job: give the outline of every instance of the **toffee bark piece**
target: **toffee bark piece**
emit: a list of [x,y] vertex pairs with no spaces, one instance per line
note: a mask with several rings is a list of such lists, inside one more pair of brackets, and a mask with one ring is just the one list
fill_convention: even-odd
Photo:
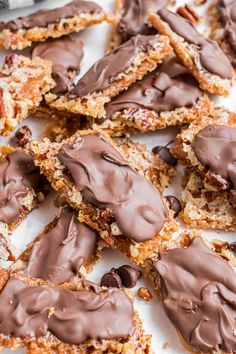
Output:
[[0,69],[0,135],[9,135],[16,126],[29,116],[31,110],[39,105],[43,98],[43,96],[55,86],[55,82],[51,77],[51,63],[45,60],[39,58],[35,58],[31,60],[27,57],[15,55],[6,56],[4,63]]
[[193,151],[195,152],[197,158],[203,166],[207,167],[213,174],[218,175],[222,178],[228,181],[232,184],[233,188],[236,189],[236,127],[222,125],[212,124],[207,126],[201,130],[197,133],[192,144]]
[[130,154],[122,152],[122,144],[118,147],[108,136],[101,133],[90,131],[82,131],[77,133],[72,137],[58,144],[51,143],[46,139],[40,143],[35,142],[31,144],[31,150],[34,154],[36,163],[40,166],[41,172],[45,174],[52,185],[74,208],[79,210],[79,219],[98,231],[106,243],[110,246],[119,249],[131,258],[137,264],[141,263],[156,250],[162,239],[171,237],[172,232],[178,228],[178,224],[173,220],[163,199],[155,184],[151,184],[149,180],[153,181],[152,176],[152,165],[149,169],[145,163],[140,161],[140,156],[132,150]]
[[100,118],[105,115],[104,105],[109,102],[112,98],[128,88],[131,84],[140,79],[148,72],[154,70],[163,60],[169,56],[171,48],[170,49],[169,41],[166,36],[144,36],[138,35],[114,50],[95,63],[79,81],[75,87],[68,94],[57,99],[54,95],[47,95],[47,101],[50,106],[59,110],[65,110],[73,113],[87,115],[96,118]]
[[189,173],[189,169],[188,169],[184,178],[184,189],[182,193],[182,203],[183,207],[180,216],[183,222],[193,227],[204,229],[217,229],[225,231],[236,231],[236,195],[234,190],[217,191],[217,189],[204,183],[204,179],[199,173],[195,172]]
[[113,215],[121,232],[129,239],[139,243],[150,240],[158,233],[162,230],[163,226],[167,219],[168,212],[161,198],[159,193],[151,183],[129,166],[122,156],[111,144],[107,142],[102,134],[90,134],[82,136],[80,142],[73,144],[64,144],[60,149],[57,157],[60,162],[69,173],[76,188],[81,194],[83,199],[91,205],[100,209],[108,209]]
[[200,121],[192,124],[186,129],[181,132],[177,137],[177,143],[172,152],[182,163],[186,164],[202,175],[207,190],[207,185],[212,187],[209,190],[221,191],[231,189],[235,190],[236,183],[235,180],[235,162],[234,153],[236,142],[235,114],[228,112],[226,114],[219,112],[219,117],[217,111],[213,117],[205,117]]
[[10,268],[22,271],[25,276],[32,278],[39,278],[50,281],[55,284],[60,284],[71,281],[74,275],[78,275],[81,271],[84,275],[92,270],[93,265],[97,259],[99,254],[97,247],[97,234],[86,225],[78,222],[78,212],[68,207],[60,212],[60,216],[56,217],[54,221],[48,225],[38,237],[28,246],[26,250]]
[[217,4],[217,8],[220,18],[220,19],[224,26],[224,37],[229,43],[235,54],[236,52],[236,5],[234,1],[223,0],[219,0]]
[[[0,297],[1,309],[0,314],[1,320],[0,331],[1,335],[0,342],[2,347],[14,349],[26,346],[28,352],[56,352],[60,353],[87,352],[94,353],[98,351],[102,353],[114,351],[118,353],[133,352],[150,353],[150,336],[144,334],[140,320],[133,308],[132,299],[121,289],[109,289],[105,291],[92,283],[78,280],[77,284],[63,287],[58,287],[38,279],[30,279],[9,271],[1,270],[1,290]],[[96,326],[91,326],[91,323],[96,323]]]
[[33,157],[20,150],[13,151],[10,147],[1,146],[0,165],[0,231],[1,237],[0,254],[0,258],[7,259],[9,254],[11,259],[13,256],[9,236],[9,232],[15,228],[19,223],[30,211],[36,207],[40,200],[41,200],[48,194],[48,183],[45,178],[45,177],[40,174],[39,169],[34,163]]
[[208,98],[199,87],[197,82],[190,73],[181,63],[176,57],[168,59],[155,71],[146,75],[143,79],[134,83],[128,90],[121,93],[105,106],[106,112],[105,120],[101,119],[101,124],[98,118],[94,127],[99,127],[107,130],[113,135],[118,135],[123,133],[144,132],[163,128],[174,125],[180,125],[194,121],[196,118],[208,113],[214,108]]
[[161,286],[164,310],[171,321],[185,342],[194,349],[207,353],[211,353],[221,351],[225,353],[232,353],[236,351],[236,338],[234,334],[236,329],[236,311],[235,307],[236,281],[236,275],[233,268],[219,255],[211,249],[206,246],[201,238],[199,237],[193,239],[188,247],[184,248],[178,248],[170,250],[165,253],[161,253],[159,261],[154,262],[153,267],[161,275]]
[[228,57],[232,64],[235,69],[236,65],[236,27],[235,12],[236,6],[234,1],[216,0],[211,2],[208,12],[209,17],[211,26],[211,32],[210,34],[211,38],[217,41],[222,49]]
[[150,11],[156,11],[167,6],[170,0],[135,0],[131,1],[127,0],[115,0],[115,16],[119,18],[119,22],[113,26],[109,46],[109,51],[113,49],[122,43],[139,34],[144,35],[152,35],[156,33],[156,31],[148,22],[148,15]]
[[156,13],[152,12],[149,17],[152,24],[163,34],[169,37],[171,43],[176,53],[186,67],[191,71],[193,75],[199,83],[202,89],[218,95],[228,95],[231,89],[233,76],[234,76],[233,69],[230,62],[226,56],[215,41],[211,41],[207,39],[196,30],[192,23],[180,16],[165,9],[161,9]]
[[70,36],[66,36],[59,39],[53,39],[49,40],[44,43],[40,43],[34,48],[32,53],[32,57],[39,57],[43,59],[51,61],[53,63],[52,70],[52,77],[56,83],[56,87],[51,90],[52,93],[58,94],[62,94],[68,92],[72,87],[73,80],[80,71],[80,67],[83,56],[83,42],[79,39],[74,39]]
[[76,0],[61,7],[53,9],[44,9],[20,18],[6,22],[0,22],[0,49],[7,49],[20,50],[32,45],[32,43],[45,41],[49,38],[57,38],[74,32],[78,32],[91,25],[108,20],[108,16],[102,9],[100,6],[92,1]]

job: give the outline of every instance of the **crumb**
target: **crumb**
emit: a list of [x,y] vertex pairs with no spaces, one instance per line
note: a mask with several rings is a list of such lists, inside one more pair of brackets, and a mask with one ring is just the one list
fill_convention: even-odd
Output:
[[171,347],[170,343],[169,342],[165,342],[163,345],[163,349],[166,350],[170,349]]

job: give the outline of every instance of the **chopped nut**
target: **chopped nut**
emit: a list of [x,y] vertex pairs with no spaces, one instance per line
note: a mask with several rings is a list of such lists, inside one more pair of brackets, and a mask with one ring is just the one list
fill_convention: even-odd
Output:
[[13,54],[6,56],[5,59],[4,63],[9,67],[11,67],[17,59],[17,55]]
[[31,140],[32,136],[32,133],[30,129],[26,124],[25,126],[23,126],[16,131],[15,136],[17,140],[17,145],[21,147],[25,147]]
[[229,249],[230,247],[229,243],[227,242],[213,241],[213,246],[214,244],[215,251],[220,253],[223,250]]
[[198,21],[199,19],[199,18],[195,11],[190,7],[186,4],[184,7],[180,7],[177,9],[177,13],[181,16],[185,18],[191,22],[194,23]]
[[49,318],[54,314],[55,310],[55,308],[54,307],[50,307],[48,310],[48,318]]
[[138,296],[144,300],[148,302],[150,302],[152,300],[153,296],[149,290],[149,289],[142,287],[138,290]]

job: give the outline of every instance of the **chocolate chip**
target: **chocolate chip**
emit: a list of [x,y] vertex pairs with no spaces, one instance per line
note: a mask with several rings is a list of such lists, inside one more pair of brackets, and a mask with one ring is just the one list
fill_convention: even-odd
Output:
[[120,267],[116,270],[122,282],[122,285],[127,288],[133,288],[142,275],[142,273],[141,271],[136,269],[129,265],[124,265]]
[[153,154],[157,155],[165,162],[170,165],[175,166],[176,166],[177,162],[177,160],[171,153],[169,148],[165,146],[157,146],[152,149]]
[[180,201],[175,197],[170,195],[165,197],[169,203],[170,209],[174,211],[174,218],[176,218],[179,214],[182,208],[181,205]]
[[122,287],[122,283],[120,278],[118,274],[112,269],[111,271],[103,275],[102,279],[101,280],[100,284],[101,288],[103,286],[109,288],[111,287],[120,288]]
[[30,129],[26,124],[25,126],[23,126],[16,131],[15,136],[17,140],[17,146],[24,147],[31,141],[32,137],[32,133]]
[[230,247],[230,251],[231,249],[235,254],[236,252],[236,242],[232,242],[234,243],[231,243],[229,247]]

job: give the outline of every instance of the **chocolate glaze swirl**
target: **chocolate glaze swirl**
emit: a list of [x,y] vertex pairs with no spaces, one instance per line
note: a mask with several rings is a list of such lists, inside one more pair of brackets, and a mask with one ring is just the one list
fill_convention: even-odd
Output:
[[110,119],[114,114],[130,108],[137,109],[141,108],[155,111],[156,112],[170,111],[180,107],[192,107],[197,101],[201,97],[202,93],[197,83],[185,67],[182,66],[176,58],[167,61],[159,68],[154,72],[147,75],[141,80],[134,83],[128,90],[123,92],[106,105],[106,118]]
[[95,251],[96,245],[96,232],[92,230],[84,224],[80,223],[76,212],[69,208],[66,208],[57,220],[55,225],[39,240],[34,245],[31,252],[25,274],[32,278],[39,278],[50,281],[56,284],[60,284],[69,281],[75,273],[79,273],[81,266],[92,256]]
[[236,353],[236,275],[232,267],[223,259],[213,251],[206,246],[200,237],[193,239],[189,247],[170,250],[166,253],[161,254],[160,260],[154,263],[154,268],[160,273],[162,284],[162,292],[164,309],[169,318],[186,342],[195,349],[208,353],[214,352],[220,349],[224,352],[231,353]]
[[49,24],[61,22],[59,21],[66,18],[71,18],[84,12],[92,14],[98,12],[102,12],[102,8],[94,2],[90,1],[79,0],[75,0],[65,5],[65,6],[53,9],[48,9],[40,10],[34,13],[6,22],[0,22],[0,31],[5,30],[3,29],[8,29],[12,31],[17,31],[21,29],[27,30],[36,27],[47,27]]
[[193,44],[199,47],[200,59],[202,65],[205,69],[211,73],[219,76],[224,79],[232,79],[233,75],[233,70],[229,60],[226,56],[222,51],[216,42],[208,40],[197,31],[191,22],[190,22],[179,15],[171,12],[165,9],[160,9],[158,13],[162,20],[168,23],[172,30],[178,35],[184,38],[189,44]]
[[6,158],[0,164],[0,221],[9,224],[16,222],[23,211],[24,207],[19,203],[19,198],[25,197],[32,188],[36,193],[43,188],[46,183],[45,179],[40,173],[38,168],[35,164],[32,156],[20,151],[16,151],[6,156]]
[[228,126],[212,124],[207,126],[203,129],[196,135],[192,145],[192,147],[199,161],[205,166],[210,169],[213,173],[217,174],[231,182],[234,188],[236,188],[236,127],[232,127]]
[[34,338],[45,337],[51,333],[56,337],[63,342],[76,345],[82,343],[86,340],[91,339],[100,340],[118,338],[125,338],[133,334],[134,329],[133,322],[133,309],[131,301],[127,295],[121,290],[115,289],[110,289],[106,291],[101,291],[95,287],[90,286],[90,291],[71,291],[45,285],[37,286],[31,286],[24,281],[11,276],[0,295],[0,334],[7,336],[25,338]]
[[34,49],[32,53],[32,57],[36,57],[38,56],[44,59],[52,61],[53,65],[52,70],[52,75],[57,85],[52,91],[53,93],[58,94],[66,93],[70,88],[73,82],[73,78],[72,71],[77,75],[80,70],[80,66],[83,56],[83,42],[78,39],[74,39],[70,36],[66,36],[58,39],[52,39],[47,41],[43,43],[39,43]]
[[117,27],[117,29],[121,37],[123,43],[128,40],[132,37],[139,34],[146,35],[151,35],[156,33],[156,30],[148,24],[148,16],[150,11],[156,11],[162,8],[167,6],[169,0],[122,0],[121,18]]
[[94,92],[98,92],[103,90],[107,88],[110,82],[110,79],[125,71],[129,66],[133,60],[140,52],[144,51],[148,51],[148,49],[158,43],[158,36],[143,36],[139,35],[132,38],[127,42],[112,51],[96,62],[88,71],[79,81],[75,87],[70,93],[70,97],[74,95],[78,97],[86,96]]
[[85,200],[92,205],[101,209],[107,208],[111,210],[120,229],[125,236],[137,242],[142,242],[151,239],[159,233],[167,219],[168,215],[167,209],[157,189],[147,180],[141,175],[131,168],[116,149],[106,141],[102,135],[97,134],[95,135],[90,134],[82,136],[81,141],[74,145],[64,144],[58,153],[58,158],[61,162],[69,171],[77,188],[82,194]]

